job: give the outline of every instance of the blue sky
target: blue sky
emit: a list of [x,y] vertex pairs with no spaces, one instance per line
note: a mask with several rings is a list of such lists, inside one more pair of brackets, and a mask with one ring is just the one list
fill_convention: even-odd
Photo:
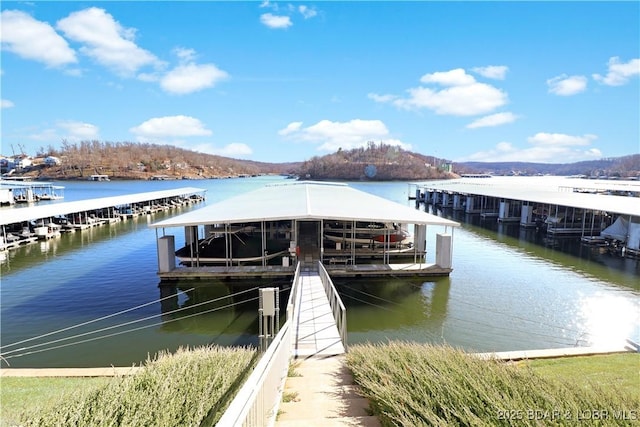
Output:
[[2,155],[10,155],[22,147],[31,155],[41,148],[85,140],[145,142],[174,145],[202,152],[266,162],[302,161],[320,155],[366,145],[368,141],[381,142],[455,161],[525,161],[561,163],[640,154],[640,2],[629,2],[231,2],[22,2],[2,1],[1,38]]

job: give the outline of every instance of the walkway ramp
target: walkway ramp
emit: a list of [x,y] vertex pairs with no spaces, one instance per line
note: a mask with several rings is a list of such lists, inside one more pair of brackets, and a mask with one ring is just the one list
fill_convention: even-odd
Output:
[[299,308],[298,316],[294,321],[294,340],[293,357],[298,358],[305,358],[315,356],[331,356],[345,353],[345,349],[343,344],[327,297],[318,271],[301,271],[301,286],[298,304]]
[[353,384],[353,378],[344,361],[344,355],[323,357],[315,357],[303,360],[294,364],[296,376],[287,377],[284,392],[284,402],[280,404],[275,427],[297,427],[301,426],[314,427],[348,426],[379,427],[381,424],[377,417],[370,415],[369,403],[367,399],[360,396],[358,387]]
[[275,427],[304,426],[312,427],[349,426],[377,427],[381,425],[378,419],[370,414],[369,401],[360,395],[358,386],[354,384],[352,375],[345,362],[345,351],[335,319],[319,273],[309,268],[300,273],[300,293],[298,301],[299,313],[294,322],[294,337],[293,354],[298,360],[293,362],[293,374],[286,379],[282,402],[279,407]]

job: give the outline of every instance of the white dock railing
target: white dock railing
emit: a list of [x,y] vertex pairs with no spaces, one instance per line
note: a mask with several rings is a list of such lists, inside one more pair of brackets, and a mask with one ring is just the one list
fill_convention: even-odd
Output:
[[329,275],[322,262],[318,261],[318,272],[330,305],[335,322],[345,350],[347,350],[347,332],[346,309]]
[[298,302],[300,283],[300,264],[298,263],[293,280],[287,307],[287,320],[258,362],[254,369],[221,418],[215,426],[224,427],[257,426],[255,427],[271,426],[275,424],[277,410],[281,396],[283,386],[287,376],[291,354],[293,330],[293,317],[299,309]]

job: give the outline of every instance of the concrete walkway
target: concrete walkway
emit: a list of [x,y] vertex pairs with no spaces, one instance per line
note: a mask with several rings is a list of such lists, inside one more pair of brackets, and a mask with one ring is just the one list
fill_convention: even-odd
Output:
[[609,346],[576,347],[564,348],[541,349],[533,350],[510,351],[490,353],[476,353],[477,356],[488,359],[496,359],[508,361],[514,361],[530,359],[559,358],[566,357],[599,355],[640,351],[637,344],[628,341],[628,343],[624,344]]
[[299,304],[300,309],[294,332],[294,362],[296,376],[287,377],[283,394],[275,426],[281,427],[296,426],[360,426],[375,427],[380,426],[378,419],[369,413],[369,401],[358,394],[358,387],[353,384],[353,378],[345,363],[344,356],[345,351],[321,280],[317,272],[305,271],[301,273],[301,284]]
[[344,355],[324,357],[315,357],[297,361],[295,367],[295,372],[298,376],[287,377],[286,383],[275,426],[280,427],[297,427],[302,426],[309,427],[354,426],[377,427],[381,425],[377,417],[370,415],[368,400],[358,395],[358,387],[353,384],[353,378],[344,361]]

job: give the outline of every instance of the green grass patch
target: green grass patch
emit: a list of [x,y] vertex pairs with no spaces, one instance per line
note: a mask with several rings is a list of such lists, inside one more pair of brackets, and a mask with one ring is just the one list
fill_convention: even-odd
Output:
[[103,385],[92,388],[83,388],[51,401],[42,408],[27,412],[21,418],[21,425],[30,426],[213,426],[220,417],[248,375],[256,359],[256,351],[243,348],[204,347],[190,350],[182,348],[173,354],[162,353],[147,362],[142,370],[134,375],[111,378]]
[[[459,425],[490,426],[536,426],[545,425],[574,426],[586,420],[597,418],[604,425],[628,425],[640,416],[640,397],[635,393],[629,393],[617,384],[590,381],[588,387],[564,379],[558,380],[552,376],[538,372],[527,364],[516,364],[493,360],[484,360],[451,347],[392,342],[387,344],[353,345],[347,355],[346,360],[365,396],[369,399],[373,411],[384,425],[438,426]],[[582,377],[578,377],[579,381],[587,381]]]
[[103,377],[95,378],[47,377],[3,377],[0,381],[0,427],[6,427],[18,425],[23,414],[33,413],[44,407],[59,401],[61,397],[80,390],[87,392],[107,384],[111,379]]
[[295,402],[299,400],[298,397],[298,393],[294,391],[295,392],[285,392],[283,393],[282,402],[286,403],[291,402]]
[[288,372],[287,376],[290,377],[299,377],[301,376],[297,370],[298,366],[299,368],[300,363],[296,361],[290,363],[288,368]]
[[567,383],[573,383],[581,387],[591,387],[595,384],[605,388],[613,386],[631,396],[640,397],[640,353],[621,353],[620,354],[600,355],[531,360],[519,362],[529,367],[539,374],[548,377]]

